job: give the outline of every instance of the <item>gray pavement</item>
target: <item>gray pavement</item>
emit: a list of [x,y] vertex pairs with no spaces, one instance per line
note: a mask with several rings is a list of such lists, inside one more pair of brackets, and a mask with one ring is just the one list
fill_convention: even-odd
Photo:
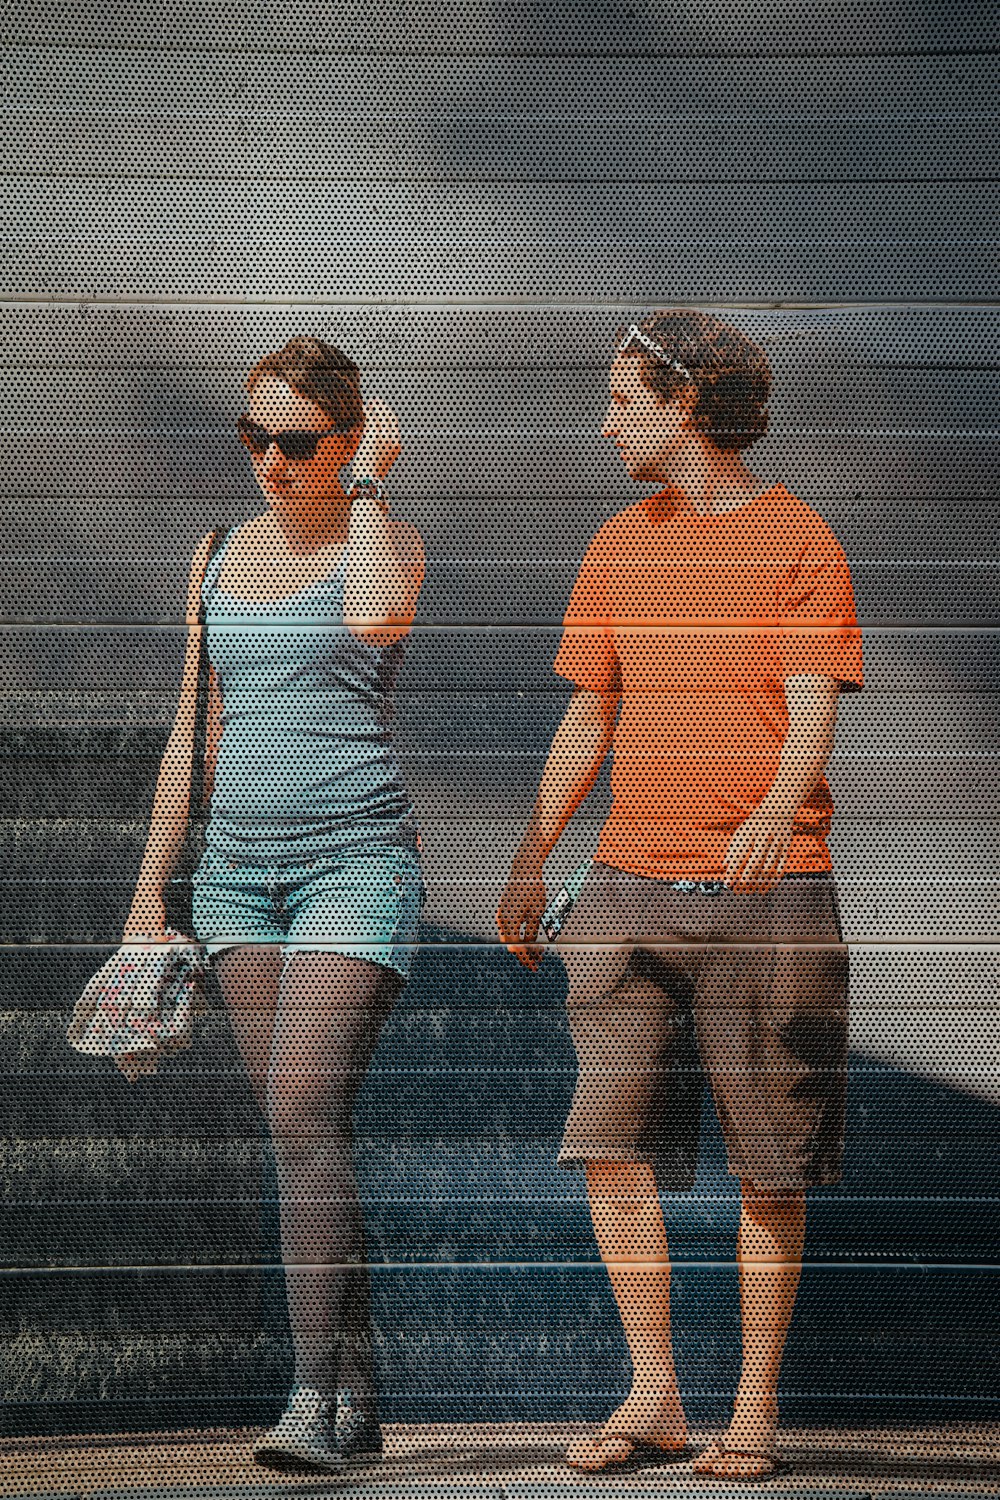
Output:
[[[357,1471],[345,1478],[273,1474],[255,1467],[249,1455],[250,1431],[17,1439],[0,1442],[0,1494],[3,1498],[120,1500],[132,1495],[151,1500],[279,1500],[283,1497],[353,1496],[384,1500],[545,1500],[562,1493],[586,1500],[611,1491],[646,1497],[714,1496],[716,1500],[739,1500],[761,1492],[778,1500],[860,1500],[925,1495],[941,1500],[993,1496],[1000,1492],[1000,1427],[957,1423],[917,1429],[787,1429],[780,1448],[790,1467],[775,1481],[762,1486],[705,1480],[694,1474],[688,1462],[610,1479],[584,1478],[561,1464],[561,1453],[573,1436],[591,1429],[580,1423],[385,1425],[386,1459],[378,1470]],[[708,1431],[693,1431],[695,1448],[709,1439]]]

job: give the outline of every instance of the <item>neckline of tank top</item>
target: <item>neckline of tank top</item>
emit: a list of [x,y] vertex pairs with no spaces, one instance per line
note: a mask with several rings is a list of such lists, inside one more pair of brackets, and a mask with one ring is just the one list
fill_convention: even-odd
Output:
[[222,586],[220,580],[224,559],[228,546],[224,548],[217,571],[210,588],[233,603],[249,609],[272,609],[286,604],[299,598],[320,587],[335,582],[346,560],[349,548],[345,544],[335,567],[319,578],[290,593],[264,600],[250,600],[234,594]]

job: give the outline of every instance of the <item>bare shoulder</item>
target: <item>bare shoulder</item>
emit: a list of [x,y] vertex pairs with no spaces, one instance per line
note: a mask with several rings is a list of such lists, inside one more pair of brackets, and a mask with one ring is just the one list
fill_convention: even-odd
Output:
[[233,528],[234,532],[239,534],[240,540],[254,543],[260,540],[264,540],[270,543],[282,535],[273,514],[269,509],[239,523]]
[[203,535],[199,541],[194,551],[191,562],[189,583],[192,590],[200,589],[200,582],[205,569],[215,533],[211,531]]
[[219,533],[217,528],[202,535],[193,553],[189,575],[188,594],[188,619],[189,623],[196,619],[199,611],[200,595],[210,553],[214,542]]
[[270,539],[275,529],[271,514],[266,512],[234,524],[230,527],[220,526],[205,534],[199,542],[192,559],[192,578],[203,573],[207,558],[214,539],[224,533],[228,533],[227,554],[248,549],[253,552],[261,541]]

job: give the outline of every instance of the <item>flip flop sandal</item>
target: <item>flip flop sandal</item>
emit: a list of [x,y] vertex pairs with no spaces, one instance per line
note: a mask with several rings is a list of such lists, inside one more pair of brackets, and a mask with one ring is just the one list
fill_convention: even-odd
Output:
[[592,1440],[597,1443],[619,1437],[632,1445],[629,1452],[623,1459],[607,1457],[605,1461],[594,1465],[586,1464],[565,1459],[567,1466],[581,1473],[596,1474],[612,1471],[617,1474],[653,1466],[681,1462],[690,1457],[690,1447],[686,1444],[681,1448],[665,1447],[627,1432],[601,1432],[600,1437]]
[[790,1464],[778,1457],[775,1453],[763,1450],[752,1450],[730,1447],[716,1440],[711,1446],[720,1460],[731,1457],[765,1460],[771,1466],[765,1473],[752,1475],[735,1475],[717,1474],[710,1470],[696,1470],[695,1473],[698,1478],[728,1482],[732,1484],[744,1484],[763,1483],[790,1469]]

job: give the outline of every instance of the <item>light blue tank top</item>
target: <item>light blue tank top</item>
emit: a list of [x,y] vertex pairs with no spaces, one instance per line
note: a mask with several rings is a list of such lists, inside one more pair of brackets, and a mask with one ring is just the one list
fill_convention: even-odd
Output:
[[332,574],[278,601],[255,605],[227,593],[217,583],[233,531],[208,566],[203,587],[209,656],[222,692],[222,728],[206,837],[208,846],[230,858],[257,864],[296,862],[374,842],[417,847],[417,824],[392,743],[393,689],[403,655],[403,642],[375,648],[354,637],[343,622],[343,595],[347,550]]

